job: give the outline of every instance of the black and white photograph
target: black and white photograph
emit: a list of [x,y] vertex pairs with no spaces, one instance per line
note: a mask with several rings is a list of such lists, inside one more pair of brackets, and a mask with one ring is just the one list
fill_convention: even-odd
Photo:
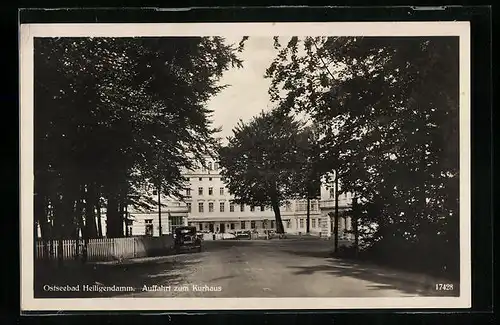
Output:
[[470,308],[470,164],[469,25],[461,22],[389,23],[44,24],[21,25],[21,260],[22,310],[105,310],[422,308]]

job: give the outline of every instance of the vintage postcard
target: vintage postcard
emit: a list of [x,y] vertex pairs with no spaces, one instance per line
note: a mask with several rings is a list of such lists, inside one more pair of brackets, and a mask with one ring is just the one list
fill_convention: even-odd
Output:
[[470,35],[468,22],[346,22],[334,23],[41,24],[28,24],[20,26],[21,120],[21,307],[23,311],[126,310],[190,310],[424,308],[467,308],[471,306],[470,199]]

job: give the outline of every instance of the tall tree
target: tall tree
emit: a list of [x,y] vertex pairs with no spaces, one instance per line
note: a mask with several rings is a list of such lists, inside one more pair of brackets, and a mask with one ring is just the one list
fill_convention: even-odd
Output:
[[[98,230],[93,226],[104,197],[108,226],[108,236],[123,237],[122,207],[129,204],[144,205],[145,197],[138,191],[143,183],[153,183],[161,178],[162,193],[175,193],[185,185],[181,170],[190,168],[215,146],[212,135],[216,130],[211,126],[210,111],[205,108],[206,101],[225,87],[218,84],[223,72],[232,67],[240,67],[242,63],[237,57],[238,45],[229,45],[220,37],[162,37],[158,38],[35,38],[35,199],[37,208],[35,218],[41,224],[53,224],[56,236],[60,238],[69,237],[79,225],[76,221],[81,213],[76,207],[83,207],[86,235],[96,237]],[[163,157],[158,163],[157,155]]]
[[300,165],[300,153],[301,139],[300,134],[303,126],[302,122],[295,120],[292,116],[284,114],[277,110],[269,112],[262,112],[247,123],[240,121],[233,131],[234,135],[228,138],[228,144],[221,147],[219,151],[222,174],[226,180],[229,191],[233,194],[235,203],[245,204],[257,206],[262,205],[271,207],[274,211],[276,223],[276,229],[279,234],[284,233],[284,228],[280,212],[281,205],[296,196],[296,192]]
[[428,262],[442,269],[458,269],[458,94],[459,67],[458,54],[458,38],[450,37],[308,37],[301,39],[294,37],[283,47],[276,41],[280,52],[266,73],[272,80],[270,91],[273,100],[290,110],[308,112],[325,132],[322,145],[332,165],[337,161],[338,171],[344,190],[356,192],[359,197],[359,209],[366,212],[360,220],[367,226],[377,224],[376,230],[362,237],[370,247],[380,246],[397,247],[402,258],[411,256],[423,264]]

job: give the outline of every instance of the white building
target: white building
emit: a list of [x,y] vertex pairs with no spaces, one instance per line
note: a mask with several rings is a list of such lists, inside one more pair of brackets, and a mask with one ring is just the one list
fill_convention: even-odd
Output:
[[[150,211],[140,211],[129,208],[129,211],[132,221],[129,226],[129,235],[134,236],[140,236],[145,235],[157,237],[160,233],[160,219],[161,221],[161,234],[171,234],[176,227],[188,225],[187,221],[188,215],[188,207],[186,203],[161,194],[160,198],[161,206],[157,204]],[[152,190],[150,198],[153,201],[158,201],[157,190]]]
[[[189,179],[189,186],[184,194],[189,198],[185,200],[188,208],[188,223],[196,227],[201,231],[218,232],[222,233],[240,230],[253,230],[262,231],[266,229],[276,229],[275,218],[272,208],[263,206],[236,205],[230,201],[234,198],[229,192],[224,183],[221,175],[218,163],[212,160],[207,162],[207,166],[196,169],[185,174]],[[306,214],[307,208],[305,200],[296,200],[284,205],[280,210],[284,228],[287,233],[306,233]],[[320,213],[318,200],[312,200],[310,208],[311,232],[320,232]]]
[[[326,184],[322,185],[320,193],[320,207],[322,218],[322,231],[330,236],[333,234],[334,230],[335,202],[335,185],[333,181]],[[353,235],[345,231],[352,231],[352,226],[351,217],[348,212],[352,206],[353,194],[348,192],[339,194],[338,202],[339,222],[339,237],[345,239],[352,239]],[[335,175],[331,175],[333,180]],[[342,192],[339,187],[339,192]]]
[[[161,195],[161,226],[163,234],[171,234],[175,227],[189,225],[194,226],[200,231],[226,233],[241,230],[255,230],[261,232],[267,229],[276,229],[275,215],[271,207],[240,205],[231,203],[233,196],[228,190],[223,181],[218,163],[213,160],[208,160],[206,167],[200,167],[192,171],[187,171],[183,174],[190,181],[182,194],[187,197],[183,202]],[[335,197],[333,184],[322,185],[320,200],[310,200],[310,233],[330,237],[333,232]],[[281,207],[281,216],[285,232],[291,234],[306,233],[307,204],[306,200],[292,200]],[[128,235],[145,235],[158,236],[160,227],[158,205],[153,210],[145,212],[129,210],[132,222],[128,230]],[[352,195],[348,193],[339,195],[339,233],[342,237],[345,230],[352,230],[350,217],[342,214],[350,208],[352,200]],[[153,189],[150,199],[157,201],[157,193]]]
[[[233,198],[222,180],[217,162],[209,161],[207,167],[188,172],[184,175],[189,181],[184,193],[187,197],[184,202],[161,195],[161,214],[157,205],[149,211],[138,211],[128,206],[129,221],[125,228],[125,236],[158,236],[160,232],[160,214],[162,234],[171,234],[176,227],[190,225],[195,226],[200,231],[225,233],[240,230],[256,230],[260,232],[266,229],[276,229],[274,212],[271,208],[259,206],[237,205],[230,203]],[[330,237],[334,230],[335,190],[333,183],[321,186],[320,194],[320,200],[310,200],[310,233]],[[293,200],[281,207],[281,216],[285,232],[291,234],[306,233],[306,223],[307,205],[306,200]],[[339,233],[341,237],[353,237],[345,234],[344,230],[352,230],[351,218],[343,213],[351,208],[352,196],[349,192],[339,196]],[[106,210],[102,209],[101,215],[102,233],[106,236]],[[150,198],[153,202],[158,200],[156,190],[150,190]]]

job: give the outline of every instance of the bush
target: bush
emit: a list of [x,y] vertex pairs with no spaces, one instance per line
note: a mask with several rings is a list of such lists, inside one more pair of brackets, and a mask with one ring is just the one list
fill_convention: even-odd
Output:
[[[359,252],[359,258],[390,266],[395,268],[404,269],[411,271],[420,272],[451,279],[459,279],[459,250],[446,242],[441,238],[437,236],[427,236],[416,242],[412,242],[401,237],[392,235],[373,243],[365,249]],[[348,254],[347,251],[342,254]]]

